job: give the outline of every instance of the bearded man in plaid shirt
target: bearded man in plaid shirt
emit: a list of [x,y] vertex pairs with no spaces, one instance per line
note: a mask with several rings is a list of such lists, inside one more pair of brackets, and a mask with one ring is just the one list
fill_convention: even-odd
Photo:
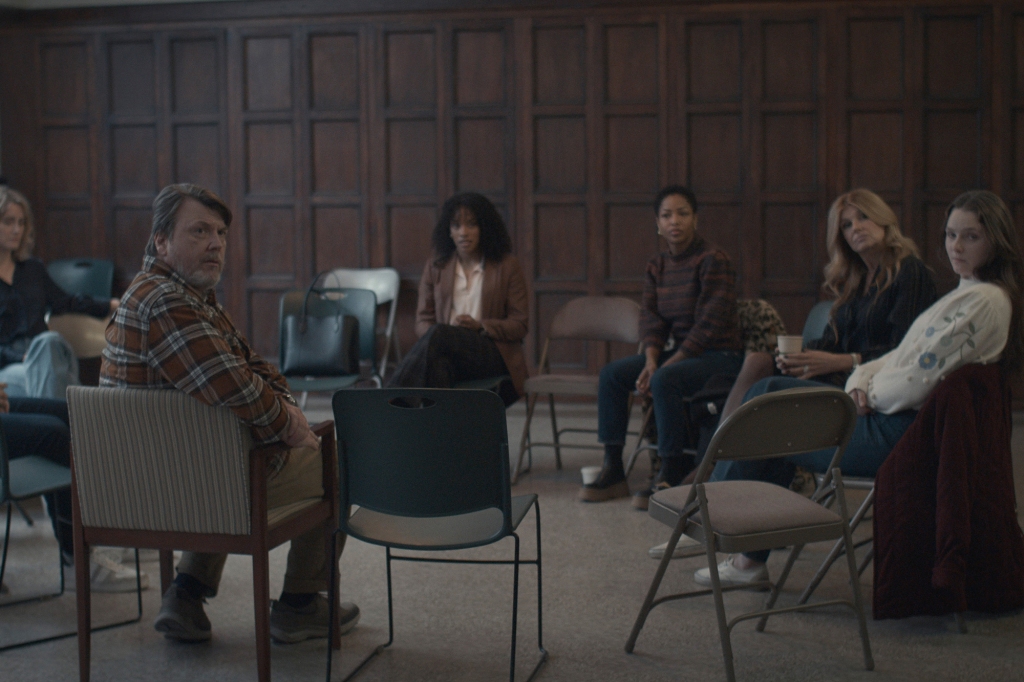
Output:
[[[152,230],[141,272],[134,278],[106,332],[107,346],[102,355],[101,386],[179,389],[206,404],[227,407],[251,428],[254,440],[261,443],[281,441],[291,448],[269,464],[267,495],[270,508],[323,496],[321,447],[278,370],[258,355],[235,327],[216,300],[214,290],[222,274],[231,212],[221,199],[209,191],[188,183],[166,186],[154,200]],[[291,542],[283,592],[271,606],[271,635],[276,641],[289,643],[328,635],[328,604],[321,591],[328,589],[329,564],[324,541],[326,527],[319,526]],[[176,579],[165,594],[154,627],[171,639],[202,642],[211,638],[211,627],[202,602],[216,594],[227,555],[185,552],[178,564]],[[358,606],[342,604],[342,633],[352,628],[359,618]]]

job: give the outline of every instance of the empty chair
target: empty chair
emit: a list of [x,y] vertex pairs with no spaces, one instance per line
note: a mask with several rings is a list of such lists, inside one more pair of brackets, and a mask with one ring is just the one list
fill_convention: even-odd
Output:
[[375,292],[377,306],[389,304],[386,322],[384,328],[375,330],[378,336],[383,336],[383,352],[380,358],[378,373],[383,378],[386,373],[389,356],[393,356],[395,364],[401,361],[402,356],[398,338],[394,331],[398,299],[400,288],[400,276],[396,269],[384,267],[367,269],[339,268],[331,270],[324,278],[325,284],[343,288],[354,288],[365,289]]
[[[350,679],[395,639],[392,614],[392,561],[487,564],[513,565],[510,680],[514,680],[518,607],[519,565],[537,565],[537,617],[539,658],[529,678],[534,676],[548,656],[542,645],[541,540],[539,503],[535,494],[511,496],[505,409],[502,398],[486,390],[388,388],[379,390],[361,389],[337,392],[333,399],[339,446],[340,509],[359,508],[341,519],[340,530],[352,537],[385,547],[388,602],[388,642],[375,648],[345,679]],[[515,541],[512,560],[445,559],[441,557],[393,555],[392,550],[455,550],[488,545],[510,537]],[[536,514],[536,560],[521,560],[518,527],[532,507]],[[330,680],[331,654],[328,650],[327,680]]]
[[[855,562],[841,472],[838,465],[856,424],[856,405],[846,393],[834,388],[801,388],[766,394],[744,404],[720,425],[696,474],[695,485],[686,485],[657,492],[650,499],[649,514],[674,529],[625,648],[631,654],[650,609],[667,601],[713,594],[727,679],[735,681],[730,630],[740,621],[760,617],[758,629],[762,630],[770,614],[844,604],[853,609],[858,619],[865,667],[871,671],[873,663]],[[845,546],[853,600],[832,600],[772,609],[800,550],[807,543],[842,538]],[[836,448],[829,467],[830,478],[810,500],[784,487],[759,481],[708,481],[714,466],[720,460],[764,459],[827,449]],[[789,560],[776,585],[767,580],[723,587],[718,574],[716,552],[747,552],[793,545]],[[679,539],[684,534],[700,542],[709,565],[711,588],[657,597],[657,593]],[[726,619],[723,592],[759,586],[772,588],[764,609]],[[838,513],[818,503],[827,493],[836,495]]]
[[288,448],[281,443],[253,447],[250,431],[228,408],[208,406],[180,391],[155,389],[70,387],[68,392],[73,454],[73,492],[80,680],[87,682],[90,674],[90,596],[87,559],[91,544],[160,549],[161,593],[166,592],[172,580],[172,551],[223,552],[252,555],[258,680],[270,681],[269,578],[268,551],[323,524],[335,522],[336,455],[333,425],[327,421],[312,428],[322,440],[324,497],[267,510],[267,468],[270,457]]
[[114,263],[108,260],[88,258],[56,259],[48,264],[47,269],[49,275],[66,293],[86,295],[99,299],[110,298],[112,294],[114,270]]
[[[524,457],[529,453],[528,471],[532,463],[532,449],[538,446],[554,447],[556,468],[561,469],[561,447],[601,449],[599,444],[574,444],[561,442],[561,434],[571,432],[583,432],[596,433],[596,429],[558,428],[555,405],[555,395],[597,396],[599,376],[591,374],[552,373],[550,363],[551,341],[568,340],[579,340],[595,342],[621,342],[635,344],[639,342],[638,330],[641,308],[635,301],[622,297],[586,296],[568,301],[552,319],[541,357],[538,374],[527,379],[524,386],[527,403],[526,419],[520,443],[518,459],[513,474],[513,484],[520,474]],[[547,395],[549,406],[553,437],[552,442],[533,442],[530,429],[537,400],[540,395]]]

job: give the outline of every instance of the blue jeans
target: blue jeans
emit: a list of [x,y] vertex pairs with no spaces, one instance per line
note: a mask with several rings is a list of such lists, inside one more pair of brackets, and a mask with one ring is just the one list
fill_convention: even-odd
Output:
[[7,394],[12,397],[48,398],[65,401],[67,386],[79,384],[77,357],[65,339],[56,332],[48,331],[35,336],[29,345],[23,362],[10,364],[0,369],[0,383],[7,383]]
[[[846,448],[839,466],[845,476],[874,477],[881,465],[916,417],[917,410],[906,410],[890,415],[874,412],[864,416],[858,416],[854,432]],[[816,473],[825,473],[835,452],[834,448],[782,458],[718,462],[710,478],[711,481],[733,480],[758,480],[788,487],[798,465]],[[818,382],[790,377],[772,377],[760,381],[750,388],[744,397],[744,402],[767,393],[794,388],[824,386]],[[766,561],[771,550],[747,553],[748,558],[761,562]]]
[[[685,399],[702,389],[709,378],[716,374],[737,374],[742,364],[743,354],[739,351],[706,351],[699,357],[686,359],[658,369],[652,376],[650,384],[658,436],[658,451],[662,458],[681,457],[687,442],[687,426],[682,418]],[[598,440],[608,445],[624,445],[628,424],[628,399],[646,362],[645,355],[634,355],[609,363],[600,372],[598,406],[599,411]],[[659,365],[673,355],[672,351],[661,353]]]

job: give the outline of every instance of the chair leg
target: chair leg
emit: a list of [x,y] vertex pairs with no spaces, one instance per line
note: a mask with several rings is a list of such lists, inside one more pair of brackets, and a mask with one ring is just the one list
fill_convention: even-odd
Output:
[[652,417],[653,413],[653,407],[643,412],[636,446],[630,456],[625,471],[627,478],[630,474],[632,469],[641,450],[644,449],[643,443],[645,434],[649,421]]
[[270,682],[270,641],[269,618],[269,562],[267,552],[256,551],[253,555],[253,585],[258,677],[259,682]]
[[[18,501],[14,501],[13,504],[29,527],[34,527],[34,521],[31,517],[23,508]],[[7,513],[10,514],[10,508]]]
[[160,580],[161,584],[161,595],[166,593],[174,579],[173,558],[173,550],[160,550],[159,555]]
[[549,409],[552,428],[555,456],[556,470],[561,470],[562,466],[560,448],[560,440],[556,417],[555,404],[555,399],[553,394],[549,394],[548,399]]
[[520,474],[529,471],[529,467],[523,472],[522,468],[523,459],[527,449],[531,449],[531,465],[532,463],[532,445],[530,445],[530,428],[537,398],[536,394],[530,394],[527,400],[527,413],[520,444],[518,460],[512,474],[511,484],[516,484]]
[[[776,582],[772,585],[770,594],[764,606],[764,610],[768,611],[772,609],[786,582],[794,564],[802,551],[804,545],[797,545],[791,550],[787,561],[782,572]],[[763,632],[770,614],[765,614],[759,621],[756,627],[757,632]]]
[[518,534],[512,533],[515,545],[514,554],[514,568],[513,591],[511,644],[510,661],[510,669],[509,678],[510,682],[514,682],[515,676],[516,643],[517,631],[518,601],[519,577],[520,541]]
[[682,534],[684,520],[680,521],[674,529],[649,589],[625,646],[626,653],[633,653],[636,641],[650,611],[665,573],[672,558],[672,554]]
[[856,562],[849,518],[840,470],[836,468],[833,473],[836,486],[836,496],[839,503],[841,516],[843,520],[843,530],[847,561],[856,614],[858,618],[864,658],[866,670],[874,670],[874,665],[864,611]]
[[[716,610],[725,669],[728,682],[735,682],[734,662],[729,628],[724,607],[724,601],[713,543],[705,541],[714,602]],[[703,484],[697,484],[697,494],[703,529],[712,529],[709,515],[707,500]],[[666,557],[670,553],[666,551]]]
[[89,571],[89,557],[90,547],[76,535],[75,542],[76,609],[77,613],[79,665],[80,682],[89,682],[91,669],[91,589]]
[[0,558],[0,585],[2,585],[5,573],[7,556],[10,538],[10,532],[12,512],[12,502],[8,501],[7,508],[6,523],[6,527],[2,552],[2,558]]

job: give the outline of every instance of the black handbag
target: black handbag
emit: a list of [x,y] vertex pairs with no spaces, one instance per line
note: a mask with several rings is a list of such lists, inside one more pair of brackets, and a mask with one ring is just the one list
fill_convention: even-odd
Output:
[[[323,274],[316,277],[306,293],[300,315],[286,315],[282,321],[283,327],[282,341],[284,345],[281,372],[289,376],[334,376],[359,373],[359,342],[358,317],[344,314],[341,306],[329,298],[332,292],[316,287]],[[309,315],[311,299],[315,296],[318,300],[313,301],[317,306],[334,305],[336,313],[328,316]]]

